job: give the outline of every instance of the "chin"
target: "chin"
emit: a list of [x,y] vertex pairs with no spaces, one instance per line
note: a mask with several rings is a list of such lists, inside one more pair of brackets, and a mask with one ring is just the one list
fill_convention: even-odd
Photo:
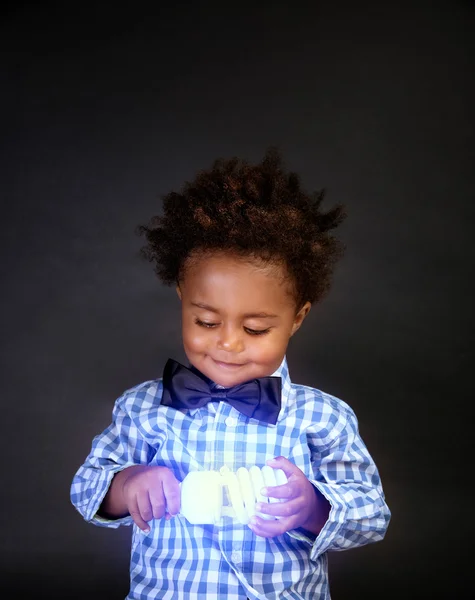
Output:
[[239,382],[241,382],[249,378],[247,374],[248,370],[245,365],[236,366],[228,364],[223,364],[212,360],[212,365],[208,370],[212,379],[217,383],[228,386],[234,385]]

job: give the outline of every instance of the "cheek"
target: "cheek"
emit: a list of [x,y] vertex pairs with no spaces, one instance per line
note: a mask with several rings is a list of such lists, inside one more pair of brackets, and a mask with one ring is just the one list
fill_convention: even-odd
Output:
[[251,360],[264,365],[267,364],[273,364],[278,356],[284,353],[288,342],[288,338],[284,336],[269,335],[267,336],[257,337],[257,340],[253,343],[249,343],[248,346],[249,356]]
[[185,346],[196,351],[198,351],[207,347],[209,343],[209,337],[202,333],[195,326],[188,328],[184,328],[183,335],[183,339]]

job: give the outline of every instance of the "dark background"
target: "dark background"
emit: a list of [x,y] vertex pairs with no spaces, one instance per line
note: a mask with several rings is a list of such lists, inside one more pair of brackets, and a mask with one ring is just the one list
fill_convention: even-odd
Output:
[[1,68],[1,290],[2,388],[1,575],[2,597],[120,599],[127,595],[130,529],[107,530],[86,524],[69,502],[70,480],[90,450],[92,438],[109,424],[114,400],[129,386],[160,376],[167,357],[186,360],[181,347],[179,302],[173,289],[163,287],[137,253],[143,242],[133,228],[161,211],[160,195],[177,188],[220,155],[260,160],[269,144],[279,144],[289,168],[300,173],[306,189],[328,188],[326,207],[345,202],[350,216],[339,231],[349,250],[336,273],[332,292],[321,305],[315,306],[287,351],[292,380],[341,397],[356,410],[362,435],[379,468],[393,518],[384,542],[329,556],[332,599],[471,598],[469,553],[473,532],[470,456],[473,434],[471,423],[474,318],[472,312],[474,198],[475,12],[471,2],[221,2],[130,4],[104,3],[4,3],[0,30]]

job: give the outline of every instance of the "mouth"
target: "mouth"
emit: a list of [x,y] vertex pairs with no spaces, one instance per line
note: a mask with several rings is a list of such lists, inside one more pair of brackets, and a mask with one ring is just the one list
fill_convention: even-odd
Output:
[[236,370],[245,365],[246,363],[239,364],[231,363],[226,363],[218,361],[217,361],[213,359],[216,365],[217,365],[221,368],[228,370]]

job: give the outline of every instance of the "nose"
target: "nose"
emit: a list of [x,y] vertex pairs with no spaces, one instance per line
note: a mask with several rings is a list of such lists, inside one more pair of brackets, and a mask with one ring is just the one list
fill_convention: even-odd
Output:
[[218,347],[229,352],[238,353],[244,351],[244,344],[242,336],[242,332],[238,329],[230,326],[222,326],[219,331],[218,343]]

